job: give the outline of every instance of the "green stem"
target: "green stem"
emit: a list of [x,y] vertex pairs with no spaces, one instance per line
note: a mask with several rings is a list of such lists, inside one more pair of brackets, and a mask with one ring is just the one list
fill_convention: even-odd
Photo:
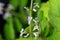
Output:
[[[31,40],[33,40],[32,35],[32,27],[31,29],[32,23],[32,19],[31,22],[29,26],[30,32],[30,36]],[[30,17],[32,17],[32,13],[33,7],[33,0],[31,0],[30,11]]]
[[33,4],[33,0],[31,0],[30,11],[30,16],[32,16]]

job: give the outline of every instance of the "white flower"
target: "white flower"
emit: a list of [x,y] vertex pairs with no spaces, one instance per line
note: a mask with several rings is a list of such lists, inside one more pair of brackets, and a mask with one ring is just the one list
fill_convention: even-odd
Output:
[[30,16],[28,16],[28,24],[30,24],[32,19],[32,17]]
[[1,9],[4,5],[5,4],[0,2],[0,7]]
[[19,35],[22,36],[23,36],[24,32],[23,32]]
[[29,36],[29,32],[28,34],[23,37],[27,38]]
[[33,10],[34,12],[38,12],[37,11],[34,7]]
[[24,32],[24,29],[22,27],[22,30],[20,32],[20,36],[23,36]]
[[12,15],[8,12],[7,11],[3,17],[5,19],[9,18],[7,17],[12,17]]
[[22,30],[20,32],[20,36],[23,36],[24,35],[24,36],[25,38],[29,36],[29,33],[25,35],[24,34],[25,34],[23,27]]
[[21,29],[20,33],[24,32],[24,29],[22,27],[22,31]]
[[38,25],[34,26],[33,32],[35,30],[39,30],[39,28]]
[[36,24],[39,22],[37,17],[34,19],[33,20],[35,23]]
[[39,9],[39,7],[38,3],[34,3],[34,8],[38,7]]
[[10,3],[8,6],[9,11],[10,10],[14,9],[12,5]]
[[24,7],[25,10],[26,8],[27,12],[29,10],[28,7]]
[[33,11],[36,12],[37,12],[36,8],[40,8],[39,7],[38,3],[34,3],[33,7]]
[[39,32],[35,32],[33,33],[35,37],[36,39],[39,35]]

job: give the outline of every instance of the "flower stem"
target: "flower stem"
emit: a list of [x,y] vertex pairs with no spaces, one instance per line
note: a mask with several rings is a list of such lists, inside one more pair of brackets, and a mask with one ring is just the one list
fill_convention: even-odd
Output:
[[[31,40],[33,40],[32,35],[32,27],[31,29],[32,25],[32,19],[31,22],[29,26],[30,32],[30,36]],[[30,11],[30,17],[32,17],[32,13],[33,7],[33,0],[31,0]]]
[[30,11],[30,16],[32,16],[33,4],[33,0],[31,0]]

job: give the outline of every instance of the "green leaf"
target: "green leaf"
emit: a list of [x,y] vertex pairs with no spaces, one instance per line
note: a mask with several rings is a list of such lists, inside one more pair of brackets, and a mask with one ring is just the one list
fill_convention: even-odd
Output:
[[41,11],[40,8],[37,14],[38,20],[41,21],[43,20],[43,11]]
[[7,40],[14,40],[15,39],[15,35],[13,26],[13,22],[12,17],[8,17],[10,18],[7,18],[7,22],[4,27],[4,35],[6,39]]
[[42,3],[41,5],[41,9],[43,12],[44,17],[45,17],[49,20],[48,16],[49,8],[49,1],[45,2],[47,3]]
[[14,17],[15,29],[19,32],[20,32],[23,26],[22,25],[20,21],[17,17]]
[[55,30],[53,32],[51,36],[46,39],[49,40],[60,40],[59,36],[60,38],[60,31],[59,33],[60,29],[60,20],[59,22],[60,18],[60,11],[59,13],[60,7],[60,0],[49,0],[50,8],[49,12],[48,16],[49,14],[49,19],[51,23],[54,27]]
[[49,0],[50,10],[51,15],[58,16],[60,16],[60,0]]
[[56,17],[56,16],[50,14],[49,17],[52,24],[53,26],[54,24],[55,29],[60,30],[60,20],[59,22],[60,18],[60,17]]
[[27,26],[28,20],[27,22],[27,17],[24,12],[20,12],[19,14],[19,16],[20,14],[19,19],[23,25],[24,28],[28,27]]
[[49,32],[49,28],[50,26],[47,20],[46,19],[45,17],[40,23],[41,33],[42,31],[42,37],[46,37],[47,36]]
[[46,38],[48,39],[46,40],[60,40],[60,32],[59,32],[55,30],[54,30],[51,36]]
[[41,8],[39,9],[37,13],[37,16],[40,22],[41,21],[43,20],[43,17],[45,17],[49,20],[48,16],[49,8],[49,1],[45,3],[43,3],[41,4]]
[[24,7],[27,5],[28,0],[20,0],[20,2],[19,2],[21,7],[23,8]]
[[59,13],[60,5],[60,1],[59,3],[60,0],[49,0],[50,7],[49,14],[49,18],[51,22],[57,30],[60,30],[60,20],[59,22],[60,18],[60,11]]

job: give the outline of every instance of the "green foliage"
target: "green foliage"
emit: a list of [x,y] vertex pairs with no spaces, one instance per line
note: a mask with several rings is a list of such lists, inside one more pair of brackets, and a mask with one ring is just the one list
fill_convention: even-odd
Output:
[[22,25],[17,17],[14,17],[15,29],[18,31],[16,32],[20,32],[23,26]]
[[21,7],[25,7],[27,4],[28,0],[19,0],[20,2],[19,3]]
[[15,39],[15,35],[13,25],[13,21],[12,17],[8,17],[7,20],[6,18],[7,22],[5,25],[4,30],[4,35],[6,39],[7,40],[14,40]]
[[49,18],[52,25],[54,26],[55,30],[54,30],[52,35],[46,39],[49,40],[59,40],[60,38],[59,39],[60,35],[60,31],[59,33],[60,29],[60,24],[59,26],[60,22],[59,19],[60,21],[60,14],[59,10],[60,8],[60,4],[59,0],[49,0],[50,7],[49,14]]
[[[51,7],[49,11],[49,17],[51,21],[51,22],[55,27],[57,30],[60,30],[60,26],[59,23],[60,25],[60,21],[57,20],[60,20],[60,16],[59,7],[59,0],[55,0],[54,2],[54,0],[52,1],[50,0],[49,3],[50,3],[50,7]],[[54,4],[51,4],[52,3]]]
[[60,38],[60,32],[58,31],[56,31],[56,28],[53,32],[53,33],[49,38],[48,36],[47,40],[59,40]]

